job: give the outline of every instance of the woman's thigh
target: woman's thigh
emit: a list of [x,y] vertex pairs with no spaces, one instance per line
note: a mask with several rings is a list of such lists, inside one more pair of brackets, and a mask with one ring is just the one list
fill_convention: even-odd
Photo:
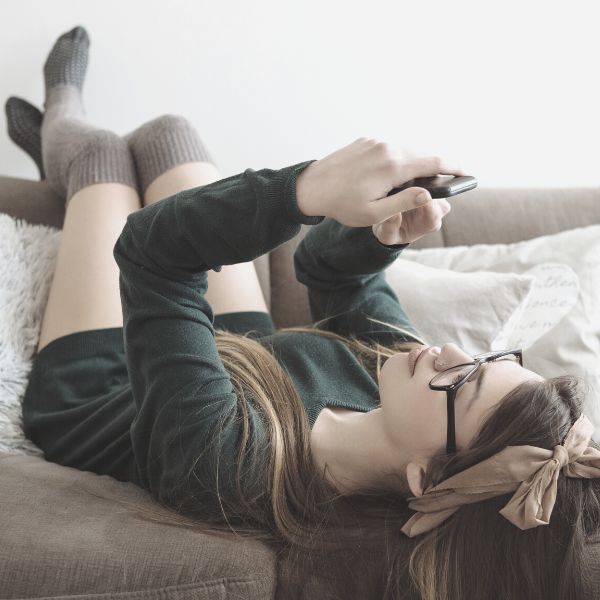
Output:
[[[220,314],[237,312],[260,311],[268,313],[268,308],[260,284],[253,261],[231,265],[224,265],[220,272],[208,270],[208,287],[205,297],[209,303],[215,315]],[[166,171],[157,177],[149,186],[145,193],[143,202],[146,206],[181,191],[210,184],[222,178],[220,173],[215,165],[205,162],[191,162],[178,165]]]
[[215,315],[220,314],[237,312],[258,311],[269,313],[253,261],[231,265],[224,265],[220,272],[208,270],[208,286],[205,296]]
[[38,351],[57,338],[82,331],[123,326],[123,321],[119,285],[119,272],[112,250],[125,224],[128,215],[141,207],[141,202],[136,190],[124,185],[115,183],[103,183],[89,186],[76,193],[70,200],[65,217],[55,270],[41,327]]

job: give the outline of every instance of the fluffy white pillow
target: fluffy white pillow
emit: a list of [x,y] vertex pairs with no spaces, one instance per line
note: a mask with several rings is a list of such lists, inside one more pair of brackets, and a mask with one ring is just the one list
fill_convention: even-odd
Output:
[[534,278],[527,275],[486,271],[465,273],[419,264],[402,258],[404,254],[384,271],[387,282],[398,296],[403,308],[421,336],[431,345],[440,345],[449,341],[456,343],[471,354],[482,353],[500,347],[505,339],[512,333],[517,319],[521,315],[523,307],[533,288]]
[[34,353],[38,343],[42,319],[55,267],[61,231],[47,226],[33,225],[0,212],[0,452],[43,456],[42,451],[23,435],[21,404],[28,380]]
[[[586,413],[595,425],[594,439],[600,439],[600,225],[590,225],[511,244],[485,244],[416,250],[407,249],[402,252],[402,259],[425,265],[445,268],[464,273],[470,273],[482,270],[500,273],[532,274],[534,266],[539,268],[537,275],[540,282],[536,301],[525,307],[522,319],[507,343],[524,343],[527,347],[523,354],[524,366],[547,378],[567,373],[578,376],[587,383]],[[555,325],[547,321],[546,314],[563,315]],[[555,263],[553,268],[544,263]],[[532,340],[538,334],[542,335]]]

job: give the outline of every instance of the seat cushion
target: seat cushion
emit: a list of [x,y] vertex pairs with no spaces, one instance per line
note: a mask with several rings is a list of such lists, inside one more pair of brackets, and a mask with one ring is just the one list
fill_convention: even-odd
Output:
[[[55,464],[39,457],[2,453],[0,460],[0,598],[61,597],[75,595],[110,594],[110,598],[127,598],[137,592],[136,598],[184,599],[253,598],[262,600],[275,597],[276,559],[273,551],[266,544],[228,534],[219,538],[187,529],[147,521],[133,513],[136,507],[153,509],[158,516],[168,517],[171,513],[157,504],[146,491],[131,483],[120,482],[111,477]],[[117,499],[131,503],[132,509],[119,504]]]

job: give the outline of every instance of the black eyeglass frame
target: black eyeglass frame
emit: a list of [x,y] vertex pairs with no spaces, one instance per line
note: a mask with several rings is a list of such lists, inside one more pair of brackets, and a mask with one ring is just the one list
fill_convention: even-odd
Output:
[[[492,352],[480,354],[473,356],[474,362],[454,365],[435,375],[429,382],[429,387],[433,390],[446,391],[447,397],[447,438],[446,453],[451,454],[456,453],[455,422],[454,401],[458,390],[474,373],[478,371],[481,365],[495,360],[506,355],[513,354],[518,357],[519,363],[523,367],[522,349],[514,349],[500,352]],[[445,373],[456,368],[469,365],[473,365],[473,369],[468,372],[462,379],[455,383],[444,385],[438,385],[432,384],[433,380]]]

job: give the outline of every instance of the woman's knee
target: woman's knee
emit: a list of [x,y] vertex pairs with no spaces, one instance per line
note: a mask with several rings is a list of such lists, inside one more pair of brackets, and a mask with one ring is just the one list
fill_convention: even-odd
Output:
[[182,115],[167,113],[158,117],[151,122],[154,128],[162,130],[195,129],[191,121]]
[[129,134],[126,139],[135,147],[161,137],[170,132],[193,131],[197,136],[197,133],[191,121],[182,115],[172,114],[168,113],[157,117],[145,123]]
[[96,154],[109,155],[113,155],[116,159],[129,160],[130,156],[129,149],[126,140],[114,132],[109,130],[101,129],[90,129],[81,135],[77,144],[77,155],[92,155]]

